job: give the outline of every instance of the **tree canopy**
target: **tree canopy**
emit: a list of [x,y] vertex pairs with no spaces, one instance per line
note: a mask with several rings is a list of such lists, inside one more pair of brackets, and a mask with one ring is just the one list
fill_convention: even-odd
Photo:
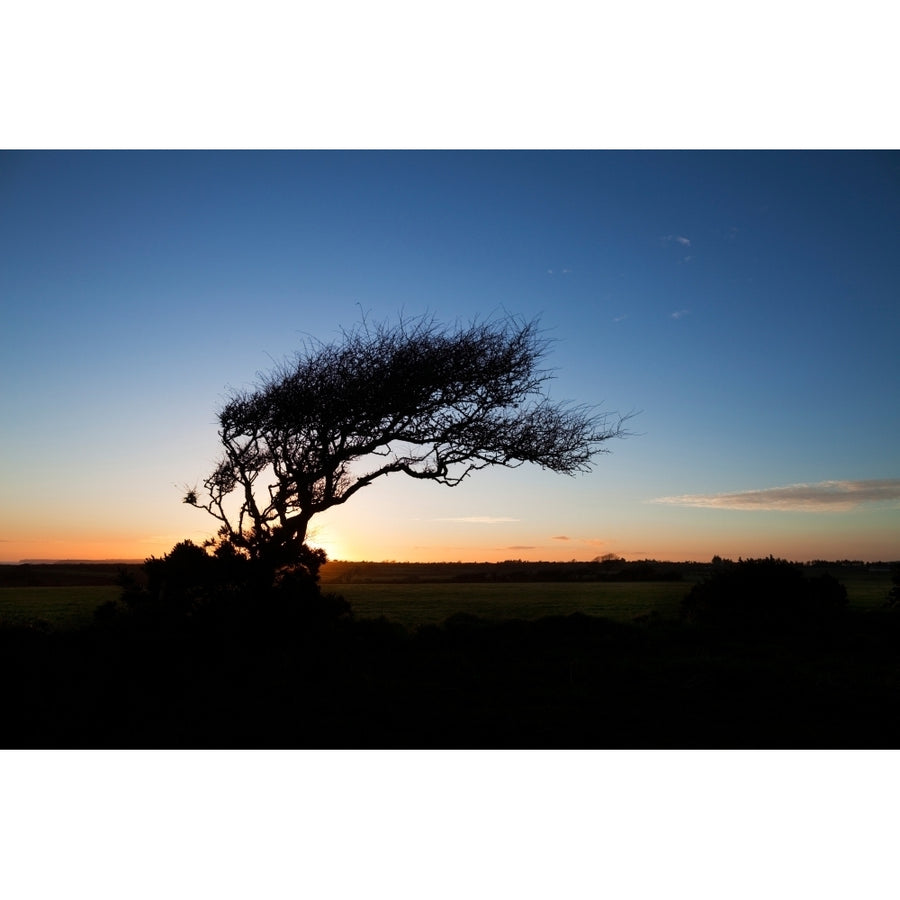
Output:
[[364,320],[331,344],[309,340],[294,357],[260,378],[255,389],[233,393],[218,414],[223,455],[202,486],[188,491],[183,501],[206,510],[220,522],[219,538],[253,558],[268,557],[274,565],[287,565],[301,553],[312,517],[344,502],[378,478],[395,473],[455,486],[474,471],[495,465],[513,467],[529,462],[566,475],[587,471],[607,440],[623,434],[623,417],[601,414],[593,407],[551,401],[546,390],[553,371],[539,367],[550,347],[537,322],[510,317],[449,327],[427,317],[372,324]]

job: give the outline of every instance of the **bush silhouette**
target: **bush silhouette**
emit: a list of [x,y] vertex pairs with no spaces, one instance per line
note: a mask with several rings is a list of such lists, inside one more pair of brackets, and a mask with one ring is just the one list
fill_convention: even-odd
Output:
[[809,578],[805,577],[801,566],[779,559],[769,558],[744,560],[719,566],[711,577],[694,586],[682,603],[682,616],[688,621],[700,624],[760,631],[794,630],[819,626],[832,622],[847,606],[847,589],[831,575],[825,574]]
[[161,599],[169,597],[181,599],[194,588],[207,587],[214,579],[213,567],[214,560],[203,547],[196,545],[189,539],[175,545],[171,551],[160,559],[151,556],[145,563],[144,570],[148,577],[148,589],[150,593]]
[[317,631],[351,615],[350,605],[339,595],[322,593],[319,583],[319,569],[327,558],[323,550],[302,546],[296,565],[278,568],[273,581],[270,567],[239,552],[227,541],[220,542],[212,553],[188,539],[177,544],[161,558],[149,557],[143,564],[144,582],[123,571],[119,581],[123,589],[120,601],[104,603],[94,614],[98,623],[108,625],[119,623],[132,628],[181,632],[186,628],[195,633],[229,631],[234,638],[271,635],[286,638],[299,630]]

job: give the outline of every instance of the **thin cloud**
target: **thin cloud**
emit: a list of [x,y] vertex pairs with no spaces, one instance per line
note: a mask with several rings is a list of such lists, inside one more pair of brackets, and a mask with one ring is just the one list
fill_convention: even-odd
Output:
[[508,517],[484,516],[469,516],[465,517],[457,517],[439,518],[434,521],[454,522],[472,524],[482,524],[491,525],[503,523],[520,521],[519,519]]
[[670,318],[677,320],[689,315],[690,315],[690,310],[686,309],[682,309],[671,313]]
[[691,246],[691,240],[687,237],[676,235],[667,235],[662,237],[662,241],[666,243],[670,243],[674,242],[686,247]]
[[677,506],[758,511],[840,512],[855,509],[865,504],[900,501],[900,478],[850,481],[827,481],[815,483],[804,483],[765,489],[708,495],[686,495],[656,498],[651,502]]
[[565,535],[552,536],[551,540],[567,542],[576,542],[580,547],[587,548],[597,548],[606,547],[609,543],[609,539],[603,539],[579,537],[574,537]]
[[612,322],[617,323],[623,321],[628,318],[627,314],[624,314],[613,318]]

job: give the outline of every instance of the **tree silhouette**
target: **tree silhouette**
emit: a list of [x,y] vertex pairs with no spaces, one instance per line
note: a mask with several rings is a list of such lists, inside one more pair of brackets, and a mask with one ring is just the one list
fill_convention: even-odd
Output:
[[515,467],[527,462],[568,475],[587,471],[606,440],[623,434],[623,416],[612,422],[590,407],[551,402],[545,390],[553,372],[539,367],[549,347],[536,322],[509,317],[449,328],[427,316],[373,325],[364,320],[334,343],[308,342],[291,361],[262,377],[254,390],[233,393],[218,414],[223,455],[202,486],[188,491],[183,501],[208,512],[220,522],[219,539],[272,570],[301,561],[311,518],[347,500],[378,478],[395,473],[455,486],[474,471],[490,466]]

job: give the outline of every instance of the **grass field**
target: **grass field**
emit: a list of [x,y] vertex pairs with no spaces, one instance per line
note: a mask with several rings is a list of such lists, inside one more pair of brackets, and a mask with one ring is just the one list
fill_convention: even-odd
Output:
[[91,622],[95,608],[105,602],[119,597],[122,589],[116,585],[94,586],[8,587],[0,589],[0,622],[19,623],[28,621],[43,620],[56,627],[74,627]]
[[[357,618],[377,618],[383,616],[411,628],[427,624],[439,624],[453,614],[464,613],[495,620],[512,618],[535,619],[550,615],[565,615],[576,612],[628,622],[639,616],[655,613],[662,617],[673,617],[692,583],[678,582],[499,583],[491,584],[352,584],[330,583],[323,586],[324,590],[341,594],[350,602]],[[56,627],[74,627],[89,622],[97,605],[120,596],[120,588],[114,585],[65,587],[0,587],[0,621],[16,623],[32,620],[43,620]],[[851,607],[862,609],[883,607],[890,585],[889,574],[842,573],[841,580],[847,587]]]
[[[324,590],[340,593],[350,602],[356,616],[372,618],[383,616],[409,627],[440,623],[454,613],[465,613],[491,619],[534,619],[550,615],[567,615],[575,612],[629,622],[640,616],[655,614],[663,618],[677,616],[682,599],[691,589],[692,581],[677,582],[500,583],[496,584],[324,584]],[[891,583],[888,575],[859,572],[840,577],[847,588],[850,607],[860,609],[873,609],[884,605]]]
[[328,585],[325,589],[341,593],[350,603],[358,617],[376,618],[382,616],[412,628],[424,624],[438,624],[453,614],[462,613],[493,619],[535,619],[550,615],[566,615],[576,612],[626,621],[654,611],[661,615],[674,615],[690,585],[668,582],[624,583],[533,583],[408,585],[404,584]]

